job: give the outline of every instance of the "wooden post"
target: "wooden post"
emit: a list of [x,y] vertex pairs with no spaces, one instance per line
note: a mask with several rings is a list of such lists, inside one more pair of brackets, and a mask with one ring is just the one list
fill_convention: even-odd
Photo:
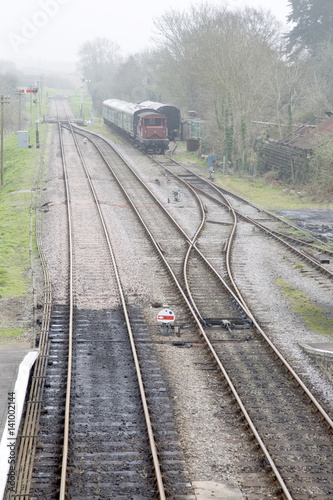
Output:
[[4,96],[2,95],[0,99],[1,105],[1,187],[2,187],[4,183],[3,174],[3,142],[4,124],[4,111],[3,106],[5,103],[9,103],[9,96]]

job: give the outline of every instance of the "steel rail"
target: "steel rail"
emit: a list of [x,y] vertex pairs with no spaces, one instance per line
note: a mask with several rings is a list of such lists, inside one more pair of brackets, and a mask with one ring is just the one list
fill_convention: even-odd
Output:
[[[254,225],[267,234],[271,237],[278,241],[292,252],[296,254],[304,260],[305,260],[320,271],[320,272],[328,277],[333,280],[333,273],[324,267],[312,257],[301,250],[296,248],[286,241],[276,232],[269,229],[265,226],[261,224],[256,220],[243,214],[238,210],[234,208],[232,209],[237,215],[250,224]],[[194,185],[194,189],[195,189],[217,203],[223,205],[229,209],[230,209],[230,202],[225,198],[225,203],[206,192],[202,189]],[[220,191],[215,186],[208,181],[204,181],[211,185],[215,190]],[[223,196],[222,192],[218,193]]]
[[[174,272],[167,260],[164,256],[160,248],[131,198],[114,172],[102,152],[101,151],[102,156],[105,160],[117,183],[123,192],[132,208],[141,222],[157,252],[164,263],[170,275],[174,281],[188,308],[191,313],[204,340],[229,386],[235,398],[254,437],[257,441],[270,466],[273,473],[284,495],[286,500],[293,500],[291,495],[271,456],[261,438],[244,405],[224,367],[206,333],[201,323],[200,318],[197,317],[195,309],[185,293]],[[129,166],[124,158],[120,155],[127,166]],[[162,209],[164,207],[159,204]],[[196,248],[194,244],[192,248]],[[234,297],[237,301],[239,300],[235,297]],[[205,261],[206,259],[202,256]]]
[[328,247],[332,248],[332,245],[325,243],[312,234],[311,232],[305,231],[301,229],[296,225],[273,213],[267,210],[263,209],[259,207],[255,204],[251,202],[248,201],[244,198],[239,195],[236,195],[225,189],[220,186],[216,185],[216,188],[220,191],[222,191],[229,195],[242,201],[253,207],[259,211],[262,212],[292,228],[297,230],[317,241],[322,244],[324,244]]
[[59,500],[65,500],[66,496],[66,490],[67,468],[69,448],[69,435],[70,413],[71,384],[72,376],[73,335],[74,300],[73,295],[73,234],[70,199],[68,173],[65,154],[65,150],[63,140],[60,121],[58,123],[60,142],[60,146],[63,164],[64,177],[66,197],[68,222],[69,256],[69,323],[68,346],[68,354],[67,377],[66,391],[65,412],[64,427],[63,450],[61,470],[61,477],[59,495]]
[[[226,202],[228,209],[232,212],[233,220],[233,226],[230,234],[227,241],[226,252],[226,266],[229,278],[236,294],[237,302],[239,300],[243,307],[244,312],[248,315],[248,307],[245,300],[242,295],[235,282],[232,275],[229,263],[232,244],[236,231],[237,225],[237,214],[228,199],[224,198]],[[183,179],[156,159],[152,158],[155,162],[162,166],[174,177],[176,178],[195,194],[193,195],[198,199],[200,204],[202,204],[202,200],[198,197],[197,192],[198,191],[205,195],[207,194],[202,190],[196,186],[194,186],[189,182]],[[226,284],[219,273],[214,269],[209,264],[210,268],[219,280],[222,281],[224,287],[227,287],[228,291],[231,291]],[[196,234],[192,240],[191,240],[193,245],[197,238]],[[209,195],[206,196],[210,198],[215,201],[220,201]],[[213,184],[212,186],[213,188],[217,190]],[[220,196],[224,196],[220,192],[219,193]],[[189,290],[189,296],[191,296],[191,292]],[[212,184],[208,181],[205,181],[209,184]],[[226,205],[224,203],[220,202],[222,205]],[[172,158],[171,161],[175,161]],[[176,161],[175,163],[179,165]],[[190,246],[189,252],[191,248]]]
[[104,216],[100,207],[99,201],[85,161],[76,139],[72,126],[70,125],[76,147],[80,157],[96,206],[100,218],[113,266],[124,315],[134,361],[138,382],[148,435],[154,468],[158,491],[160,500],[166,500],[166,495],[164,485],[162,472],[161,471],[155,439],[149,411],[147,399],[145,393],[144,385],[133,333],[127,308],[126,300],[121,281],[119,272],[111,241]]
[[292,236],[286,234],[280,231],[272,230],[271,231],[272,233],[282,238],[284,238],[289,241],[299,245],[303,245],[310,249],[312,249],[312,251],[316,251],[324,253],[326,255],[333,256],[333,250],[322,248],[316,245],[314,245],[305,241],[301,239],[298,239]]
[[[227,262],[228,268],[228,275],[232,282],[237,298],[237,303],[241,302],[243,310],[251,320],[258,331],[266,341],[279,359],[294,378],[324,419],[329,428],[333,430],[333,422],[332,420],[306,386],[291,366],[262,329],[248,307],[232,277],[231,269],[229,264],[230,258],[230,252],[229,254],[229,258]],[[226,200],[226,204],[216,199],[199,188],[195,187],[193,188],[201,191],[204,195],[208,196],[217,202],[227,206],[230,209],[237,215],[245,219],[261,228],[270,234],[269,230],[249,217],[245,216],[231,206],[229,200]],[[223,278],[219,275],[213,266],[207,261],[207,262],[211,269],[224,285],[232,294],[234,297],[234,294],[228,285],[224,282]],[[284,241],[272,234],[271,234],[273,238],[277,238],[280,242],[288,247],[293,251],[299,252]],[[228,245],[229,247],[232,243],[232,239],[229,238]],[[199,254],[202,252],[193,244]],[[213,184],[208,181],[205,181],[209,184]],[[182,181],[186,184],[187,184],[187,181]],[[299,253],[303,256],[303,252]],[[308,258],[305,254],[304,258]],[[189,170],[192,174],[192,170],[186,169]],[[203,259],[206,258],[202,255]],[[318,265],[314,260],[313,262]]]
[[[251,206],[261,212],[266,214],[272,218],[277,220],[290,227],[297,230],[319,242],[321,244],[323,244],[332,249],[332,245],[325,243],[319,239],[314,236],[311,232],[305,231],[301,229],[296,225],[273,213],[267,210],[263,209],[259,207],[255,204],[247,200],[241,196],[231,192],[221,186],[219,186],[213,182],[203,178],[189,168],[182,165],[171,157],[169,158],[176,164],[180,166],[201,180],[209,184],[213,187],[218,191],[224,193],[245,203]],[[333,251],[329,250],[327,251],[330,255]],[[325,252],[325,249],[320,248],[320,249]],[[319,247],[314,246],[314,248],[319,248]]]
[[[332,255],[333,254],[332,245],[325,243],[317,238],[310,232],[305,231],[301,229],[294,224],[275,214],[267,210],[261,208],[246,199],[227,190],[206,179],[204,179],[187,167],[182,167],[199,179],[204,182],[211,186],[216,191],[223,195],[223,198],[230,204],[229,200],[224,196],[225,194],[237,199],[243,202],[259,211],[280,222],[292,228],[317,241],[321,244],[327,246],[329,249],[322,248],[315,245],[310,244],[303,242],[302,243],[314,249],[323,251],[325,253]],[[277,231],[272,231],[272,233],[275,233],[279,236],[299,243],[299,240],[291,236],[285,235]],[[246,218],[247,216],[243,215],[238,211],[240,216]],[[174,160],[173,160],[177,165],[181,165]]]
[[[230,250],[229,250],[227,262],[228,270],[228,275],[231,280],[237,296],[242,303],[243,309],[251,320],[258,331],[266,341],[283,364],[294,378],[322,416],[327,425],[333,430],[333,421],[325,411],[300,378],[262,329],[248,307],[232,277],[230,265]],[[242,214],[231,206],[229,200],[226,200],[226,206],[230,209],[237,215],[254,224],[288,247],[293,251],[300,253],[302,257],[309,258],[307,256],[273,234],[266,228],[252,219]],[[204,194],[210,197],[217,202],[225,204],[219,200],[214,199],[211,195],[207,195],[204,191],[194,186],[194,189],[198,189]],[[228,245],[231,249],[232,238],[229,238]],[[319,265],[312,259],[310,259],[317,267]],[[219,276],[213,267],[211,266],[212,271]],[[226,287],[227,285],[221,277],[221,281]],[[194,245],[197,251],[201,253],[199,249]],[[205,181],[209,184],[213,184],[210,181]],[[216,189],[215,185],[212,186]],[[182,182],[186,183],[188,182],[184,181]]]
[[[238,216],[242,218],[249,223],[253,224],[264,232],[278,241],[292,252],[297,254],[301,257],[309,262],[321,272],[326,275],[333,279],[333,273],[324,267],[308,254],[301,250],[296,248],[286,241],[283,240],[283,237],[290,240],[295,241],[299,244],[299,241],[293,238],[283,235],[277,231],[271,230],[259,222],[250,217],[243,214],[238,210],[233,208],[233,209]],[[224,196],[224,198],[229,204],[230,202]]]
[[[227,269],[230,280],[236,292],[236,301],[240,301],[243,307],[244,312],[247,314],[248,308],[247,304],[234,281],[228,265],[230,257],[231,243],[235,235],[237,224],[237,216],[231,204],[226,200],[229,205],[229,210],[231,210],[233,215],[233,227],[227,241],[226,256]],[[188,188],[192,192],[201,208],[204,213],[204,218],[198,228],[197,232],[191,240],[191,244],[186,255],[185,261],[187,267],[187,261],[189,257],[192,247],[195,243],[204,225],[206,216],[206,212],[201,199],[196,192],[199,190],[196,186],[192,186],[189,182],[183,179],[157,160],[151,157],[154,161],[165,168],[172,176],[176,178]],[[192,296],[186,275],[186,270],[184,267],[184,278],[189,296],[197,312],[198,316],[202,319],[202,317],[196,306]],[[211,267],[207,259],[203,257],[206,264],[208,264],[210,268],[218,279],[222,281],[224,287],[226,287],[230,293],[232,289],[229,289],[219,273]]]
[[[18,438],[18,447],[16,465],[17,474],[16,481],[16,491],[10,494],[10,499],[21,498],[29,495],[34,460],[36,447],[40,410],[41,412],[41,397],[44,386],[46,368],[48,357],[48,346],[49,348],[48,336],[51,313],[52,300],[51,281],[42,243],[42,238],[41,217],[37,214],[35,231],[36,235],[36,242],[41,263],[44,282],[44,292],[42,322],[40,331],[39,348],[39,352],[33,370],[28,400],[26,401],[25,416],[22,430]],[[45,148],[46,136],[45,134],[39,168],[38,181],[38,201],[40,201],[40,186],[42,171],[42,159],[45,153]]]
[[[225,194],[233,197],[251,206],[257,210],[286,225],[301,232],[307,236],[309,236],[323,245],[330,248],[328,249],[322,248],[302,241],[277,231],[270,230],[263,225],[247,216],[244,215],[236,209],[233,209],[239,216],[244,218],[261,227],[263,231],[270,232],[271,235],[276,238],[284,238],[298,244],[302,243],[315,250],[321,251],[328,255],[333,255],[332,245],[323,242],[317,238],[311,233],[303,230],[279,216],[259,207],[253,203],[248,201],[244,198],[231,192],[209,180],[203,178],[189,168],[182,165],[171,157],[170,158],[176,165],[180,166],[197,178],[211,187],[226,201],[227,206],[231,207],[232,206]],[[313,264],[319,267],[323,273],[328,274],[333,276],[333,273],[331,273],[309,256],[303,252],[299,251],[303,256],[303,258],[311,260]],[[176,174],[154,158],[154,161],[163,166],[173,176],[178,177]],[[203,190],[196,186],[192,186],[197,190],[201,192],[212,199],[214,198]],[[291,249],[298,251],[295,247],[290,246]],[[183,182],[187,182],[179,178]]]
[[193,298],[189,283],[187,276],[189,272],[187,272],[190,254],[193,247],[194,242],[196,241],[204,227],[206,220],[206,212],[205,208],[201,199],[196,192],[192,187],[188,185],[188,187],[192,193],[196,200],[199,206],[201,215],[201,220],[195,233],[191,241],[192,244],[188,246],[187,251],[185,255],[183,269],[183,277],[185,284],[187,294],[194,308],[199,319],[203,323],[204,321],[200,312],[196,305],[196,304]]
[[[113,172],[115,179],[126,195],[133,208],[142,222],[156,249],[167,267],[195,320],[201,333],[213,356],[226,379],[238,403],[251,430],[268,461],[275,476],[286,498],[290,499],[292,498],[274,462],[259,435],[243,404],[225,370],[219,358],[210,342],[206,333],[197,315],[195,309],[183,290],[174,273],[161,251],[136,208],[130,197],[126,192],[121,183]],[[194,248],[206,263],[214,274],[219,278],[221,282],[243,310],[277,356],[297,382],[314,405],[330,428],[333,429],[333,422],[285,359],[263,331],[255,319],[246,305],[244,306],[237,295],[233,291],[204,256],[188,235],[181,229],[181,231],[188,240],[191,247]],[[174,219],[168,212],[146,185],[141,181],[143,185],[160,206],[169,216],[172,221]],[[117,151],[117,152],[131,171],[133,170],[124,157]],[[179,228],[178,222],[174,221],[175,225]],[[133,172],[139,180],[141,178],[134,172]],[[108,163],[104,155],[102,153],[107,165]],[[98,149],[98,147],[92,139],[92,141]]]
[[[193,298],[189,283],[187,276],[188,272],[187,272],[190,254],[194,246],[190,244],[185,255],[183,270],[183,277],[185,284],[187,294],[195,310],[198,317],[203,324],[204,320],[198,308],[197,307]],[[200,199],[200,204],[202,215],[202,220],[193,238],[193,242],[195,242],[199,235],[204,225],[205,219],[205,213],[203,205]]]

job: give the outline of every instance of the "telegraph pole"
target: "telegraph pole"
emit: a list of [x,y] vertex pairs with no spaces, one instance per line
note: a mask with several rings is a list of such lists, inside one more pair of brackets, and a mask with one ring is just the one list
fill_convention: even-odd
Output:
[[22,95],[21,90],[19,90],[19,129],[17,130],[21,131],[22,129],[21,125],[22,121],[21,119],[22,113],[21,99]]
[[3,94],[0,98],[1,108],[1,187],[2,187],[4,183],[3,176],[3,146],[4,118],[4,108],[3,110],[4,104],[11,102],[10,101],[10,97],[8,96],[3,96]]
[[83,77],[81,80],[82,84],[81,82],[81,90],[80,107],[80,118],[84,117],[83,116],[83,101],[84,83],[85,81]]
[[42,75],[40,75],[39,87],[40,91],[39,105],[40,111],[40,116],[42,116],[42,111],[43,93],[44,77],[43,73]]
[[30,126],[32,126],[32,92],[31,94],[32,90],[30,90]]
[[80,108],[80,118],[84,119],[83,118],[83,99],[84,89],[86,82],[90,82],[92,80],[85,80],[82,76],[81,81],[81,91]]
[[21,131],[22,129],[22,124],[21,126],[22,120],[22,95],[25,91],[22,89],[17,89],[15,92],[16,95],[18,95],[19,101],[19,117],[18,130]]

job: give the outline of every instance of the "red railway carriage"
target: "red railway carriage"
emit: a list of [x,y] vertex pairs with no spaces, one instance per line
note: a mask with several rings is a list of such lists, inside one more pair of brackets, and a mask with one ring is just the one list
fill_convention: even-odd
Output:
[[167,118],[162,114],[152,109],[148,109],[143,106],[114,99],[103,101],[103,117],[105,122],[116,127],[133,141],[141,149],[147,152],[164,154],[168,147],[169,142],[167,136]]
[[173,105],[150,101],[145,101],[140,103],[140,106],[144,106],[146,108],[152,109],[166,116],[167,118],[168,133],[168,137],[170,141],[174,141],[180,133],[181,121],[181,115],[180,111],[177,107]]
[[140,138],[143,141],[166,140],[166,117],[155,112],[147,111],[143,111],[138,114],[139,118],[137,130],[137,134]]

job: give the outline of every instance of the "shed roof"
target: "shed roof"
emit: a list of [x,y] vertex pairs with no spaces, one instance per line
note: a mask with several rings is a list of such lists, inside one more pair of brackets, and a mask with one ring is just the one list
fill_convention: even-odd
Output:
[[300,149],[311,150],[315,147],[315,139],[318,134],[323,133],[333,133],[333,117],[330,113],[326,113],[330,115],[326,120],[322,120],[317,126],[309,125],[305,125],[296,130],[291,136],[282,140],[281,143],[295,147]]

